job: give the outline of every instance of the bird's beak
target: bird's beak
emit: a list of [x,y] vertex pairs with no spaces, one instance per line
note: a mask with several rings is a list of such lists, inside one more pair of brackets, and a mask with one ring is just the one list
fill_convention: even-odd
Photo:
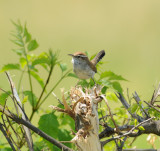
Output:
[[74,57],[74,55],[72,54],[67,54],[70,56]]

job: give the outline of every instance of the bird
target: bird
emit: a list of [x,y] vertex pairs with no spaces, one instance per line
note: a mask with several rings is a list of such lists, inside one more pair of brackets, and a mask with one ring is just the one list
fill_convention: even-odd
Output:
[[76,52],[73,54],[67,54],[72,57],[73,70],[75,74],[76,74],[79,79],[88,79],[92,78],[95,84],[94,77],[95,73],[97,73],[97,69],[96,66],[99,61],[105,56],[105,52],[106,51],[102,50],[91,60],[89,60],[89,59],[85,53],[81,52]]

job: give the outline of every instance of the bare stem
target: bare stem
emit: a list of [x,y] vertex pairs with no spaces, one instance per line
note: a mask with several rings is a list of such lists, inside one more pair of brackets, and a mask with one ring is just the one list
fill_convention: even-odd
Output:
[[4,129],[2,124],[0,122],[0,129],[3,134],[11,147],[13,151],[17,151],[16,150],[12,142],[8,136],[5,130]]

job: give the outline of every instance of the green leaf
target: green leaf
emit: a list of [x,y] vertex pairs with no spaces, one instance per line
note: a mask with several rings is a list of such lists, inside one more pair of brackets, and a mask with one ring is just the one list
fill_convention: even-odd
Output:
[[138,129],[144,131],[145,130],[143,126],[139,126]]
[[10,94],[12,93],[9,91],[5,93],[2,93],[0,96],[0,103],[3,107],[5,104],[5,102],[9,95]]
[[100,84],[107,87],[111,87],[112,85],[110,81],[105,79],[101,79],[99,82],[99,84]]
[[45,150],[46,146],[47,147],[45,142],[42,140],[40,141],[35,142],[33,146],[34,146],[34,150],[36,151],[40,151]]
[[118,92],[122,94],[123,92],[123,90],[119,82],[112,82],[112,85],[114,89],[118,91]]
[[131,112],[131,113],[135,113],[139,106],[137,106],[139,105],[135,103],[133,104],[132,104],[130,108]]
[[44,83],[42,78],[40,78],[40,76],[36,73],[34,71],[30,71],[31,75],[36,79],[34,80],[38,80],[36,81],[41,85],[42,89],[44,87]]
[[28,48],[28,51],[33,51],[34,50],[39,46],[36,40],[31,40],[33,41],[30,41],[27,48]]
[[134,120],[134,125],[136,126],[138,123],[137,119]]
[[80,85],[85,88],[87,87],[87,88],[91,85],[86,81],[88,80],[80,80],[78,83],[78,85]]
[[25,24],[24,31],[24,37],[27,39],[25,41],[26,43],[30,41],[31,39],[31,35],[28,31],[26,27],[26,26]]
[[17,52],[17,56],[18,55],[22,56],[20,55],[24,54],[24,49],[23,48],[21,49],[12,49],[12,52],[13,50],[16,54]]
[[58,119],[57,121],[57,116],[52,113],[48,113],[50,114],[45,114],[41,116],[39,122],[38,121],[39,129],[40,129],[49,135],[54,138],[57,138],[58,134],[58,130],[57,132],[59,126]]
[[41,53],[39,56],[34,59],[33,58],[32,65],[34,66],[40,64],[48,64],[49,66],[50,62],[49,64],[49,59],[46,53]]
[[111,71],[106,71],[102,73],[100,77],[102,79],[107,77],[108,78],[110,79],[108,80],[121,80],[128,81],[120,75],[118,75],[114,73]]
[[[58,139],[61,141],[70,141],[72,138],[70,134],[70,131],[68,131],[65,129],[60,129],[58,132]],[[71,148],[72,144],[71,146],[71,143],[65,143],[65,145]]]
[[[31,105],[33,106],[33,103],[35,108],[37,101],[37,97],[30,91],[25,91],[23,92],[25,96],[28,96],[28,99]],[[33,100],[32,98],[33,95]]]
[[[20,33],[13,33],[15,32],[11,33],[11,34],[15,39],[16,40],[22,43],[23,43],[22,37]],[[13,41],[14,41],[14,40],[13,39]]]
[[55,66],[58,62],[58,52],[54,53],[53,53],[51,49],[49,49],[49,55],[48,56],[50,57],[48,57],[50,61],[50,65],[53,66]]
[[20,60],[21,68],[23,69],[27,63],[26,59],[23,57],[21,57]]
[[78,78],[74,73],[70,73],[66,76],[71,77]]
[[13,43],[21,47],[24,47],[24,43],[22,41],[18,40],[11,40]]
[[28,96],[25,96],[22,101],[22,104],[25,104],[27,101],[28,100]]
[[13,151],[11,148],[7,147],[3,148],[1,148],[1,151]]
[[107,97],[106,95],[107,100],[118,102],[118,98],[117,97],[115,94],[116,93],[111,92],[107,92]]
[[7,71],[10,70],[20,70],[20,65],[18,64],[7,64],[3,66],[1,72]]
[[14,22],[14,21],[10,21],[13,23],[13,26],[14,24],[16,28],[18,33],[22,33],[23,32],[23,28],[20,22],[21,21],[17,21],[17,23]]
[[101,91],[103,95],[104,94],[105,94],[107,90],[107,88],[108,87],[104,86]]
[[[69,129],[76,129],[75,128],[75,124],[73,119],[69,116],[67,114],[61,113],[59,117],[58,116],[58,120],[60,124],[60,125],[62,128],[66,128],[67,125]],[[60,103],[58,107],[63,108],[59,106],[61,106],[61,105]],[[64,107],[64,106],[63,105],[63,107]],[[70,128],[69,127],[70,125]]]
[[[42,130],[42,131],[46,133],[52,137],[56,139],[58,138],[59,124],[57,118],[57,116],[52,113],[48,113],[50,114],[45,114],[41,116],[39,121],[38,124],[39,125],[38,128]],[[50,149],[50,150],[54,150],[53,148],[53,144],[52,144],[49,142],[45,140],[44,140],[47,144]]]
[[61,63],[59,64],[62,71],[63,72],[67,70],[67,64],[63,64]]

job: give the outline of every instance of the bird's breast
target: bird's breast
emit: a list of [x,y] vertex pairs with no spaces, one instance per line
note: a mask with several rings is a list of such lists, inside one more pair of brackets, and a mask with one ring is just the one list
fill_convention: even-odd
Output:
[[79,61],[72,59],[73,67],[73,69],[76,75],[81,79],[88,79],[94,76],[95,73],[88,64],[84,61]]

